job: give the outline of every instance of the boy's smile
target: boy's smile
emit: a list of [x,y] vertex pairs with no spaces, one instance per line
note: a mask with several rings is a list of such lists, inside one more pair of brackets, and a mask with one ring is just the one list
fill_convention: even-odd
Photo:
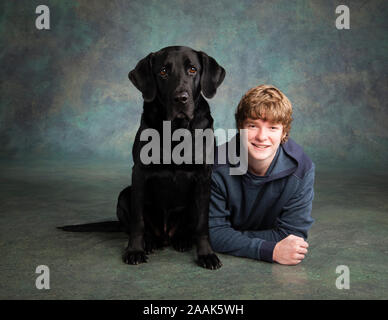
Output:
[[257,175],[264,175],[271,163],[275,155],[283,137],[283,124],[277,124],[259,119],[253,119],[249,118],[244,121],[243,128],[248,130],[248,165],[249,171]]

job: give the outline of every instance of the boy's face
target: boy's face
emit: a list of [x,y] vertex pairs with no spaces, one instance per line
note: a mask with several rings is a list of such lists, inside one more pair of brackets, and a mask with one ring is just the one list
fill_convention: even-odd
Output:
[[253,119],[249,118],[244,121],[243,125],[243,129],[247,129],[248,135],[248,162],[255,161],[255,160],[260,161],[262,165],[267,165],[269,166],[273,159],[284,135],[283,130],[283,125],[278,123],[278,124],[273,123],[268,121],[264,121],[260,119]]

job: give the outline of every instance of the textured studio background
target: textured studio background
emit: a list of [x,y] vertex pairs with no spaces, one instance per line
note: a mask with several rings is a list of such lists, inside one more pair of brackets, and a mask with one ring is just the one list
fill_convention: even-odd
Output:
[[[234,128],[234,110],[243,93],[253,86],[264,83],[274,84],[290,98],[294,107],[294,120],[291,136],[302,145],[317,165],[357,167],[384,166],[388,163],[388,77],[388,2],[384,0],[376,1],[342,1],[324,0],[302,1],[170,0],[55,1],[5,0],[0,3],[0,59],[1,63],[0,124],[0,158],[5,159],[74,159],[78,158],[132,161],[130,152],[142,110],[141,95],[128,80],[127,73],[148,53],[170,45],[184,45],[206,52],[213,57],[226,69],[227,75],[216,96],[210,102],[216,128]],[[45,3],[51,10],[51,30],[37,30],[35,26],[35,7]],[[335,7],[344,3],[350,7],[350,30],[337,30],[335,26]]]

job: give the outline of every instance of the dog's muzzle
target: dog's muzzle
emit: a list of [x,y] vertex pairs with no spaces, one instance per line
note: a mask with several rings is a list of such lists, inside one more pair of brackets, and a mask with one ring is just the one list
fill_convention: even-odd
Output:
[[185,104],[187,103],[189,96],[187,92],[185,91],[181,92],[180,92],[176,94],[175,94],[174,98],[174,102],[176,103]]
[[179,112],[176,116],[175,118],[178,119],[183,119],[190,120],[193,118],[191,117],[190,117],[183,112]]

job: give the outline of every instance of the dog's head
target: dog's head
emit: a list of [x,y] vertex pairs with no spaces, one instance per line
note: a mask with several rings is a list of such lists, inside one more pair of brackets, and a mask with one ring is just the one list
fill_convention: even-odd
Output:
[[164,48],[157,52],[150,54],[138,62],[134,70],[129,72],[129,78],[136,88],[142,92],[143,97],[146,102],[151,102],[158,99],[165,109],[166,120],[185,119],[189,120],[193,119],[195,103],[202,91],[203,95],[207,98],[212,98],[215,94],[217,89],[224,79],[225,75],[225,71],[214,59],[203,52],[196,51],[187,47],[176,46]]

